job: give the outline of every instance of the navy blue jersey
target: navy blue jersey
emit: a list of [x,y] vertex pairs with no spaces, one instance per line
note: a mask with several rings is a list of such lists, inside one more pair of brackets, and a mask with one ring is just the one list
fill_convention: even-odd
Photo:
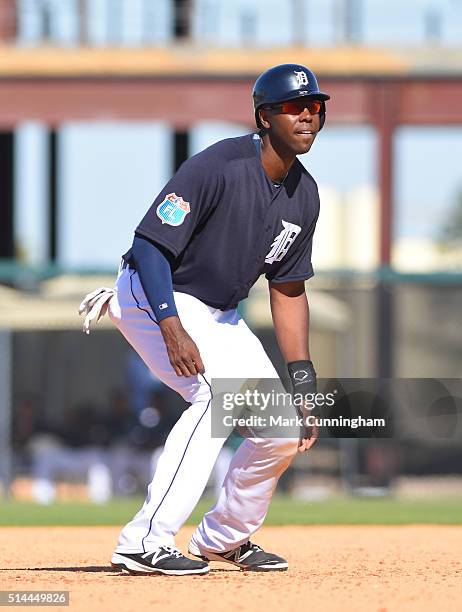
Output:
[[[167,249],[172,255],[172,277],[174,290],[193,295],[210,306],[225,310],[233,308],[248,295],[250,289],[261,274],[274,283],[309,279],[313,274],[311,262],[312,239],[319,211],[319,198],[316,183],[300,162],[296,159],[283,183],[278,187],[266,176],[260,159],[260,155],[252,140],[259,136],[250,135],[222,140],[184,162],[156,199],[135,231]],[[123,258],[130,260],[130,250]]]

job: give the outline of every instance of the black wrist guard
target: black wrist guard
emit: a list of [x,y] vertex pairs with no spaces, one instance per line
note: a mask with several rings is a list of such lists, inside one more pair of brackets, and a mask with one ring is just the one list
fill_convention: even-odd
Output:
[[300,394],[305,396],[309,394],[316,394],[317,388],[317,384],[316,373],[312,362],[307,360],[301,360],[288,363],[287,366],[292,386],[293,394]]

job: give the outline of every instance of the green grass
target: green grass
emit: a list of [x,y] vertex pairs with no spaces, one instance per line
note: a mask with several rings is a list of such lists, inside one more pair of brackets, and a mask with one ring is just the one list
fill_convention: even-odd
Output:
[[[398,500],[393,498],[365,499],[340,497],[314,502],[301,502],[282,497],[277,497],[272,501],[265,525],[372,525],[376,524],[387,525],[428,524],[462,525],[462,496],[407,500]],[[0,503],[0,526],[57,526],[124,525],[140,507],[143,500],[139,498],[117,499],[103,505],[94,505],[87,503],[57,503],[50,506],[41,506],[33,503],[12,501]],[[211,502],[203,499],[198,505],[187,522],[194,525],[199,522],[204,512],[210,508]]]
[[462,497],[435,498],[414,500],[399,500],[391,498],[369,499],[339,497],[318,502],[294,502],[280,498],[276,498],[271,505],[268,515],[268,523],[275,525],[294,524],[319,525],[370,525],[435,524],[462,525]]

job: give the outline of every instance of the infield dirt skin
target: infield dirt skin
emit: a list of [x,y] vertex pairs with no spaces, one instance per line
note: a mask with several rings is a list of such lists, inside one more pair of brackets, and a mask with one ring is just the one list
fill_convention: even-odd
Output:
[[[397,611],[462,611],[462,527],[428,526],[379,527],[375,526],[298,527],[263,527],[253,539],[260,545],[287,558],[290,570],[283,572],[257,573],[239,571],[231,565],[212,563],[210,574],[203,576],[172,577],[164,576],[132,576],[113,571],[109,562],[119,531],[117,527],[17,527],[0,529],[0,590],[69,590],[70,606],[50,609],[81,611],[180,611],[184,612],[269,611],[356,611],[392,612]],[[192,528],[187,526],[178,534],[177,544],[185,553]]]

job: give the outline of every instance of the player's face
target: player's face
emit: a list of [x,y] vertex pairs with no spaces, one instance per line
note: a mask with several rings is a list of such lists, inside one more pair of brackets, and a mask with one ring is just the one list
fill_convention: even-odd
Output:
[[265,111],[264,115],[266,128],[268,123],[272,141],[289,150],[292,154],[297,155],[307,153],[310,149],[320,128],[320,119],[319,112],[321,108],[321,102],[308,98],[302,98],[295,100],[286,102]]

